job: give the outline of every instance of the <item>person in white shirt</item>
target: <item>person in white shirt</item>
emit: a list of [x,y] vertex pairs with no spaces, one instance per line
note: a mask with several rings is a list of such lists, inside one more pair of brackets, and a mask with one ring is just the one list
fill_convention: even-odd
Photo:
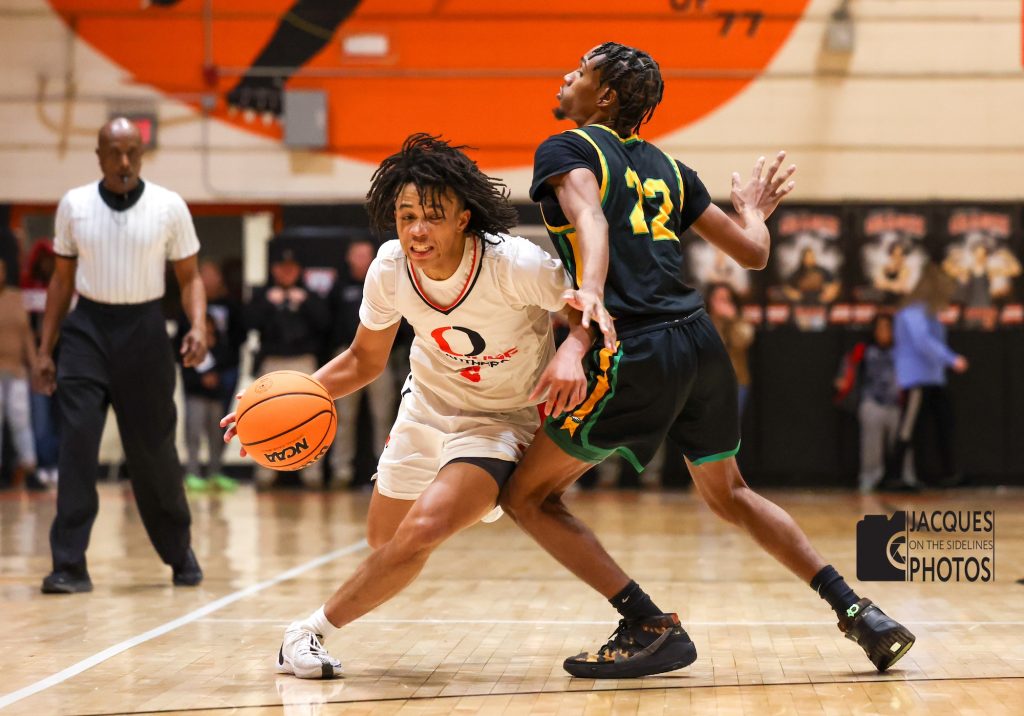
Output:
[[[38,392],[57,395],[61,423],[57,512],[50,533],[53,570],[42,582],[43,593],[76,593],[93,589],[84,556],[98,508],[97,482],[99,446],[108,405],[115,410],[136,503],[150,539],[162,560],[172,568],[174,585],[195,587],[203,577],[190,545],[190,511],[184,494],[182,468],[175,448],[174,357],[160,305],[164,292],[165,263],[171,261],[181,290],[182,305],[193,326],[182,342],[182,363],[187,367],[196,366],[206,357],[205,294],[197,266],[198,240],[187,206],[178,194],[140,178],[143,148],[140,132],[128,119],[115,118],[101,128],[96,152],[104,179],[71,190],[60,200],[55,221],[55,270],[48,289],[34,380]],[[59,364],[54,364],[53,353],[59,333],[62,337]],[[75,310],[67,314],[74,291],[80,295]]]
[[[586,389],[580,357],[591,344],[589,333],[576,321],[572,333],[555,354],[549,312],[561,310],[573,292],[561,263],[527,240],[505,234],[518,219],[503,185],[483,174],[460,149],[423,133],[409,137],[400,151],[385,160],[374,175],[366,206],[376,230],[397,229],[398,239],[383,244],[366,277],[359,326],[350,347],[314,374],[336,398],[360,389],[383,373],[402,316],[416,332],[410,353],[411,374],[403,389],[400,411],[380,460],[368,516],[368,541],[374,551],[320,609],[287,627],[277,661],[277,671],[305,678],[330,678],[341,673],[341,664],[322,647],[323,638],[394,596],[418,575],[432,551],[450,536],[480,521],[498,519],[497,495],[540,424],[539,401],[557,413],[581,402]],[[226,442],[234,436],[233,413],[223,420]]]

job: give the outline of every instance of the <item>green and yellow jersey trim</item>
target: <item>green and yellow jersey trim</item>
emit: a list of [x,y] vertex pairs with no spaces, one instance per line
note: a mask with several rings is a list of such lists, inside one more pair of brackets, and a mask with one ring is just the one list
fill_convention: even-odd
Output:
[[582,269],[578,244],[576,239],[577,235],[575,227],[571,224],[567,224],[560,226],[554,226],[549,223],[544,213],[543,205],[541,205],[541,216],[558,253],[569,275],[573,277],[576,288],[582,284]]
[[600,184],[600,197],[602,208],[605,204],[608,196],[609,186],[609,170],[607,160],[604,153],[596,142],[586,132],[581,129],[574,129],[569,131],[580,136],[590,143],[597,153],[601,164],[602,174]]

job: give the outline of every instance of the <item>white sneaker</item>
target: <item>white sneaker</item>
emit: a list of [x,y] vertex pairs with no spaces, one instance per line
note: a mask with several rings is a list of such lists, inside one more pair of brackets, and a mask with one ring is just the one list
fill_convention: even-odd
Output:
[[497,521],[504,514],[502,509],[500,506],[496,506],[495,508],[481,519],[481,522],[486,523],[491,523]]
[[321,637],[303,626],[300,622],[294,622],[286,629],[275,667],[278,673],[292,674],[298,678],[309,679],[329,679],[342,675],[341,662],[330,656],[321,643]]

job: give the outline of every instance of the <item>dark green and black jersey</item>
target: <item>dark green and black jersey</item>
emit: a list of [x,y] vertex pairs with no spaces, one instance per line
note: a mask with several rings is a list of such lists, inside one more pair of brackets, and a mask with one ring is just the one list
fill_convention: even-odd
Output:
[[700,293],[683,282],[680,237],[710,204],[709,194],[695,172],[638,136],[622,138],[610,128],[596,124],[555,134],[540,145],[535,156],[531,198],[539,203],[550,237],[577,287],[582,276],[576,232],[562,211],[547,179],[579,167],[590,169],[599,182],[602,207],[609,226],[609,268],[605,291],[605,304],[610,314],[624,325],[665,316],[687,315],[703,305]]

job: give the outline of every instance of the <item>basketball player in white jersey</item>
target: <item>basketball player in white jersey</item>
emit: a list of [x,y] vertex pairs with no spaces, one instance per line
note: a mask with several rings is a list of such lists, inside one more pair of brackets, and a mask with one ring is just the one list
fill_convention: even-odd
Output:
[[[359,327],[350,347],[314,374],[336,399],[363,387],[383,372],[402,316],[416,331],[410,354],[411,374],[403,389],[400,410],[379,464],[368,516],[368,541],[375,550],[320,609],[288,627],[277,657],[277,671],[305,678],[330,678],[340,674],[342,664],[323,649],[324,638],[395,595],[418,575],[431,552],[447,538],[483,519],[498,519],[498,493],[539,426],[538,402],[547,394],[546,406],[557,413],[581,403],[586,389],[581,360],[592,339],[578,321],[555,355],[549,312],[561,310],[573,292],[561,263],[525,239],[505,234],[518,219],[503,185],[483,174],[460,149],[423,133],[408,137],[401,150],[384,161],[373,176],[367,206],[373,226],[380,231],[396,228],[399,239],[383,244],[366,277]],[[232,413],[221,422],[226,427],[235,421]],[[224,440],[236,434],[232,424]]]

